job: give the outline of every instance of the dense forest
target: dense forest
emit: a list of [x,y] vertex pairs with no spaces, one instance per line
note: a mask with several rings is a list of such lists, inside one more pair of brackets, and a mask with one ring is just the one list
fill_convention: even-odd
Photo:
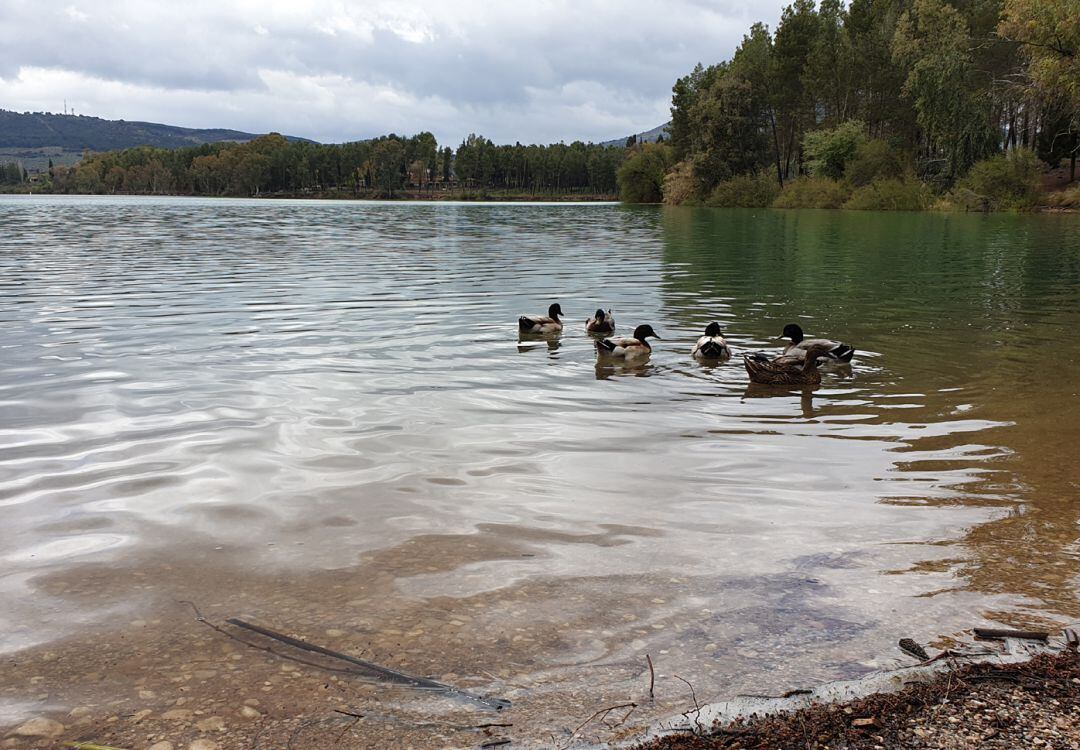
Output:
[[425,132],[409,137],[391,135],[365,141],[329,145],[289,140],[275,133],[243,143],[215,143],[171,150],[143,147],[87,155],[75,168],[50,168],[48,188],[55,192],[84,193],[185,194],[247,196],[273,194],[336,194],[394,197],[407,188],[411,195],[453,190],[458,194],[478,196],[505,193],[539,195],[616,195],[616,173],[625,155],[625,148],[576,143],[543,146],[499,145],[472,134],[455,150],[439,146],[433,134]]
[[847,6],[839,0],[795,0],[784,12],[774,32],[761,23],[753,25],[730,60],[694,70],[674,83],[668,143],[637,147],[619,173],[624,200],[732,206],[828,207],[920,209],[934,204],[964,208],[1025,208],[1038,200],[1047,169],[1063,167],[1068,182],[1074,179],[1080,131],[1080,7],[1075,0],[852,0]]

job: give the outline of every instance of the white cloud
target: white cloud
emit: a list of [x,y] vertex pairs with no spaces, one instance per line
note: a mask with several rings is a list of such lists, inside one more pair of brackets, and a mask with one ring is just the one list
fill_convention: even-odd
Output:
[[[526,3],[491,3],[487,0],[368,2],[269,0],[189,0],[184,3],[95,0],[92,17],[73,4],[48,0],[6,0],[0,4],[0,108],[58,111],[65,97],[83,114],[202,127],[228,127],[259,132],[274,130],[330,142],[431,129],[442,143],[456,144],[469,132],[481,133],[498,142],[542,142],[609,139],[653,127],[667,119],[671,85],[698,61],[713,62],[729,56],[753,20],[775,22],[783,1],[737,2],[568,0]],[[40,23],[50,11],[69,20],[59,25]]]
[[64,8],[64,15],[69,19],[77,23],[82,23],[89,20],[89,15],[72,5],[70,5]]

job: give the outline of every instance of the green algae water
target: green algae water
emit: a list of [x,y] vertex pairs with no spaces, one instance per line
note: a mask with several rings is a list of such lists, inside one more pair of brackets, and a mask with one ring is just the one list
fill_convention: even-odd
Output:
[[[517,741],[524,743],[640,691],[650,653],[660,672],[657,702],[634,715],[641,723],[680,708],[687,677],[703,701],[851,675],[896,663],[898,637],[928,641],[988,622],[1047,628],[1078,619],[1080,383],[1080,222],[1076,217],[693,209],[602,205],[485,205],[113,198],[3,197],[0,208],[0,651],[22,665],[0,677],[0,723],[89,701],[83,689],[129,701],[127,682],[109,676],[109,633],[146,645],[180,643],[184,650],[154,667],[166,673],[214,640],[176,617],[175,600],[197,598],[206,613],[241,615],[408,672],[513,700]],[[701,365],[688,356],[694,339],[715,319],[737,352],[772,349],[785,322],[856,346],[854,365],[805,392],[750,388],[742,364]],[[597,307],[612,308],[621,334],[649,322],[661,336],[648,363],[632,369],[598,362],[583,322]],[[560,337],[519,340],[515,320],[557,301],[569,314]],[[431,718],[430,699],[394,695],[394,711]],[[253,667],[230,674],[229,690],[267,677]],[[55,654],[77,655],[61,673]]]

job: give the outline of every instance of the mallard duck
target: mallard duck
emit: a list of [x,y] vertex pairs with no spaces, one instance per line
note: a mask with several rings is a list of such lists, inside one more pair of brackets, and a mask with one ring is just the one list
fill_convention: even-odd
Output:
[[718,323],[712,322],[705,329],[704,335],[699,338],[692,350],[692,356],[699,359],[727,359],[731,357],[731,351],[721,334],[721,329]]
[[646,358],[651,354],[651,345],[645,340],[649,337],[660,339],[650,325],[644,324],[636,327],[631,337],[607,338],[596,341],[596,348],[599,355],[628,360]]
[[550,305],[546,316],[521,316],[518,321],[520,333],[554,333],[562,330],[563,325],[559,318],[564,314],[558,302]]
[[744,363],[751,381],[760,384],[780,386],[818,385],[821,381],[821,374],[818,368],[818,360],[829,352],[833,341],[814,345],[799,354],[786,354],[770,359],[765,353],[744,354]]
[[603,309],[597,309],[596,313],[586,323],[586,332],[592,334],[610,334],[615,332],[615,320],[611,313],[610,309],[605,313]]
[[824,359],[842,363],[850,363],[855,352],[854,348],[844,343],[820,338],[808,339],[804,337],[804,332],[798,324],[792,323],[785,326],[780,337],[790,339],[790,343],[784,348],[784,354],[796,356],[801,358],[806,356],[807,350],[812,347],[828,345],[824,355]]

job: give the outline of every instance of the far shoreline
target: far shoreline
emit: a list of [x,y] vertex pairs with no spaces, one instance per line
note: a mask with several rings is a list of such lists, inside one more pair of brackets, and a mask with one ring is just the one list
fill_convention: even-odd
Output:
[[[724,207],[689,204],[672,205],[661,202],[623,202],[617,195],[529,194],[516,193],[504,195],[438,192],[403,191],[391,197],[372,195],[343,194],[339,192],[276,193],[245,196],[227,195],[208,195],[185,193],[83,193],[39,191],[0,191],[0,196],[40,196],[106,198],[122,197],[143,198],[184,198],[218,200],[269,201],[296,200],[371,203],[450,203],[486,205],[511,204],[515,203],[559,205],[586,204],[616,204],[630,206],[670,206],[674,208],[700,208],[718,210],[740,209],[740,207]],[[1025,210],[1005,209],[978,211],[957,211],[930,207],[919,210],[854,209],[836,208],[795,208],[770,206],[746,207],[741,210],[812,211],[897,214],[901,213],[972,214],[1006,214],[1021,215],[1044,214],[1079,214],[1080,208],[1037,204]]]

